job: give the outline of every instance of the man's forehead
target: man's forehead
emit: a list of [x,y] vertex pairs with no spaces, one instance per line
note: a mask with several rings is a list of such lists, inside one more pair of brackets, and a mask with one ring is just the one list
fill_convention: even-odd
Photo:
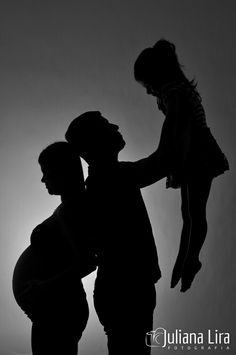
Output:
[[91,113],[87,113],[83,114],[77,118],[75,119],[74,126],[77,129],[83,129],[88,130],[92,129],[93,131],[97,129],[99,130],[101,128],[102,130],[103,126],[105,128],[112,124],[109,120],[100,114],[100,111],[98,115],[97,112],[93,112]]
[[112,124],[113,123],[109,122],[109,120],[102,116],[100,116],[97,120],[97,117],[94,121],[94,124],[97,128],[102,127],[106,127]]
[[105,124],[109,124],[111,123],[107,120],[109,119],[104,118],[106,117],[100,116],[100,122],[104,123]]

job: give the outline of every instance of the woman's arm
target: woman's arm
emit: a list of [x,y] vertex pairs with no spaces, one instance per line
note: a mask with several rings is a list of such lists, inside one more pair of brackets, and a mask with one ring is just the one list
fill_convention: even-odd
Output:
[[71,246],[71,259],[72,257],[74,267],[80,278],[84,277],[96,270],[97,265],[96,261],[96,257],[92,243],[93,242],[89,243],[90,237],[89,239],[88,226],[84,224],[85,222],[82,216],[79,222],[78,217],[79,211],[78,206],[69,203],[63,205],[54,212],[56,219],[60,226],[60,229],[65,238],[65,242]]
[[[19,294],[17,296],[17,301],[29,317],[33,316],[37,307],[39,302],[44,303],[48,298],[53,297],[58,294],[64,289],[67,288],[69,291],[71,284],[75,285],[80,283],[81,276],[75,272],[76,268],[72,266],[50,278],[42,280],[43,279],[34,279],[28,280],[25,284],[24,290]],[[68,282],[68,287],[66,286]]]

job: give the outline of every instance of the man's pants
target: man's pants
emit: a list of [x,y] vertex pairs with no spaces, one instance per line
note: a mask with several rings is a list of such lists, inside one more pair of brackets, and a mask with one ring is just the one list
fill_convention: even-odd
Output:
[[145,282],[134,283],[131,281],[129,285],[117,284],[96,280],[94,295],[94,303],[97,314],[107,336],[109,355],[135,354],[144,355],[150,355],[151,349],[146,342],[146,333],[150,332],[153,328],[153,313],[156,303],[156,293],[154,284]]

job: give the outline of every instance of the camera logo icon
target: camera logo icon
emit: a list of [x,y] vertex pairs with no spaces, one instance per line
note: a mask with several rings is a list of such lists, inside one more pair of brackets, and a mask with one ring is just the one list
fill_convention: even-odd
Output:
[[149,331],[151,332],[146,333],[146,345],[150,347],[165,347],[166,345],[166,330],[163,328],[160,327],[155,330]]

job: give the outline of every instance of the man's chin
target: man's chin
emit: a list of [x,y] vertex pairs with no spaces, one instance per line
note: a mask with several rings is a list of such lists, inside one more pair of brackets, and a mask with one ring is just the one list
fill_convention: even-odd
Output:
[[58,195],[58,193],[54,190],[47,187],[47,191],[49,195]]

